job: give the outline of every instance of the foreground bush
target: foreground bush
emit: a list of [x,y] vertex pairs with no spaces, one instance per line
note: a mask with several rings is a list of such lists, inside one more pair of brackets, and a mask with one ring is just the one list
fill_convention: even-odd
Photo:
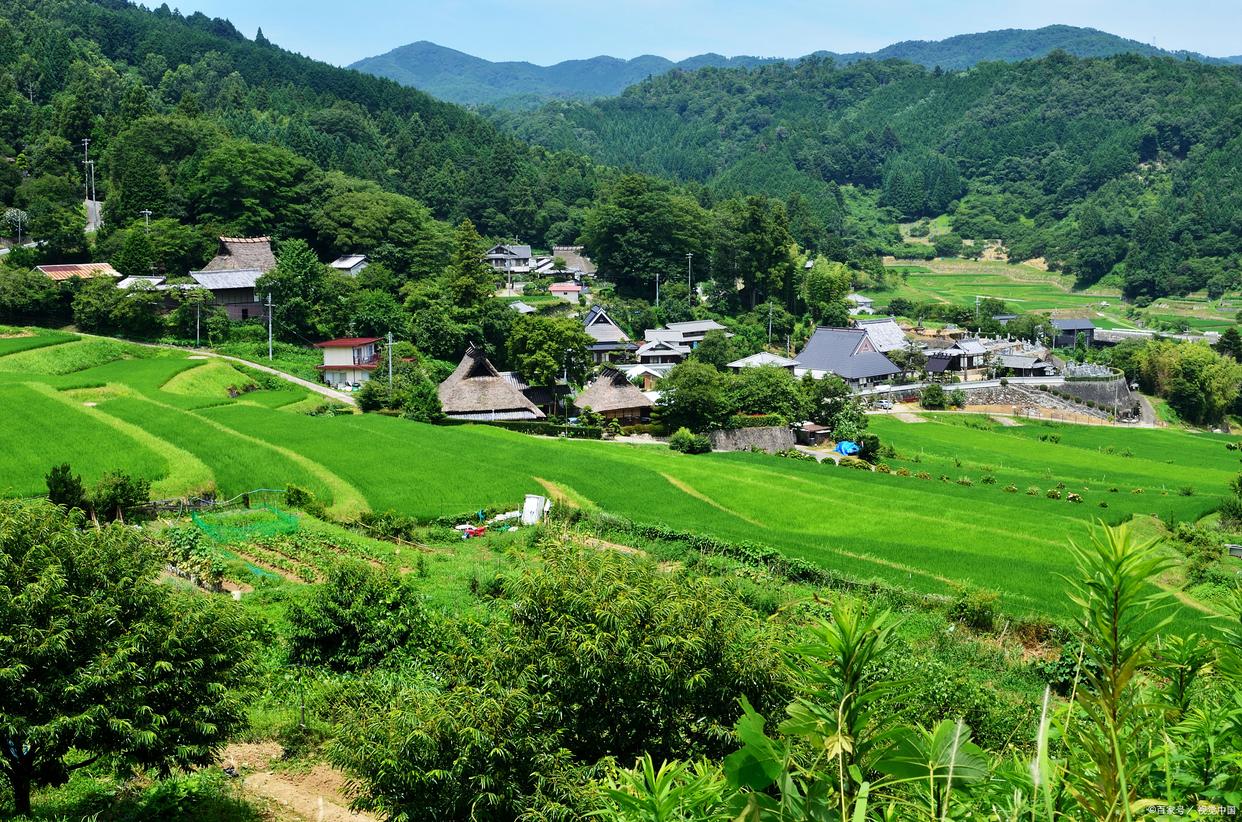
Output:
[[681,427],[669,437],[669,447],[673,450],[689,454],[709,453],[712,449],[710,439],[705,435],[691,433],[689,429]]

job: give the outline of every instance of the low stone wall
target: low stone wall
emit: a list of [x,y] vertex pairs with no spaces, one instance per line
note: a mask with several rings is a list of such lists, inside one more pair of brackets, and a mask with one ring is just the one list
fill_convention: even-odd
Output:
[[1085,402],[1092,401],[1110,410],[1115,406],[1123,410],[1130,408],[1138,404],[1137,400],[1133,395],[1124,377],[1108,380],[1079,380],[1067,379],[1063,385],[1059,386],[1059,390]]
[[745,428],[713,431],[709,433],[713,449],[717,451],[746,451],[757,449],[769,453],[774,453],[791,449],[795,444],[795,436],[788,427]]

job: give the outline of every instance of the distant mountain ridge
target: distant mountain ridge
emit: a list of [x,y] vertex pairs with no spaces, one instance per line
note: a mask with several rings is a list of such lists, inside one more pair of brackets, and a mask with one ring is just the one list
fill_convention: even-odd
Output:
[[[420,41],[356,62],[349,67],[415,87],[444,100],[466,105],[490,105],[513,109],[528,108],[553,99],[591,99],[618,95],[626,88],[650,76],[664,74],[675,69],[693,70],[705,67],[750,67],[797,58],[730,57],[709,53],[678,61],[647,54],[629,60],[602,56],[541,66],[528,62],[494,62],[426,41]],[[1041,57],[1058,49],[1080,57],[1102,57],[1122,53],[1181,58],[1214,63],[1242,63],[1242,56],[1215,58],[1192,52],[1175,52],[1094,29],[1057,24],[1033,30],[1011,29],[960,35],[937,41],[902,41],[873,52],[838,53],[820,50],[813,56],[830,57],[844,64],[866,59],[898,59],[949,70],[965,69],[984,61],[1012,62]]]

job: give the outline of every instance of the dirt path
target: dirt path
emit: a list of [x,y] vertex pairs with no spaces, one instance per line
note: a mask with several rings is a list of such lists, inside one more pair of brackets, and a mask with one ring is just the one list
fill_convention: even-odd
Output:
[[990,414],[991,418],[1005,427],[1017,427],[1022,425],[1022,423],[1012,417],[999,414]]
[[907,412],[896,412],[892,414],[893,418],[906,423],[924,423],[928,421],[926,419],[915,414]]
[[304,772],[276,773],[271,766],[284,755],[281,746],[273,742],[256,743],[236,743],[228,746],[220,754],[219,765],[233,767],[242,773],[242,785],[244,792],[255,798],[277,805],[297,818],[317,822],[378,822],[378,816],[349,810],[349,799],[344,791],[345,779],[341,773],[321,762]]
[[729,514],[757,527],[764,528],[764,524],[752,518],[728,508],[699,491],[683,481],[675,478],[669,474],[661,472],[661,476],[677,489],[725,513]]
[[839,466],[841,455],[833,451],[824,451],[811,448],[807,446],[795,445],[794,448],[799,452],[815,458],[817,462],[832,461]]

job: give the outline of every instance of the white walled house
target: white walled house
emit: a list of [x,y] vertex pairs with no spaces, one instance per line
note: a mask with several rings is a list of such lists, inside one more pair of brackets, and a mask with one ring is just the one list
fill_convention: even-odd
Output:
[[323,352],[324,363],[316,368],[322,373],[325,383],[338,388],[355,385],[361,385],[369,380],[379,361],[376,345],[382,338],[341,338],[314,344]]

